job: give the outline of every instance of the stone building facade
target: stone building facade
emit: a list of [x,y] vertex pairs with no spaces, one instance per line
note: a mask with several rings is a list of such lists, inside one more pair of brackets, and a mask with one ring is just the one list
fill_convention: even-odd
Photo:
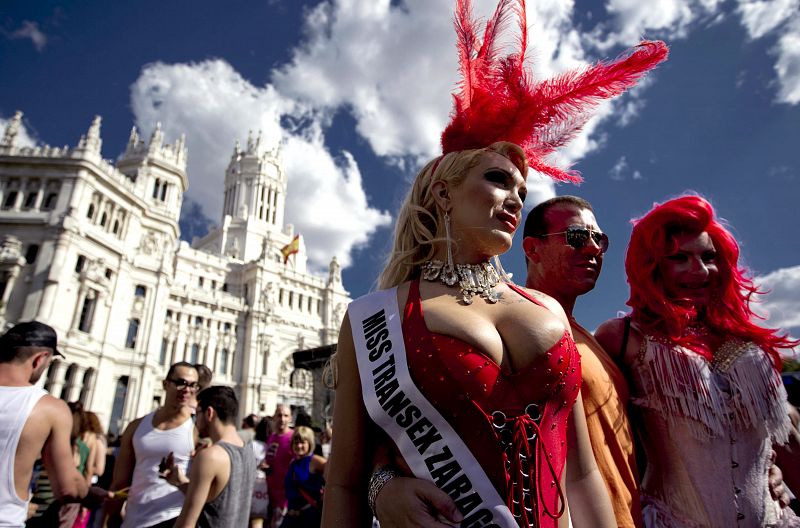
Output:
[[350,297],[342,284],[340,267],[333,257],[326,277],[309,273],[302,236],[296,253],[285,261],[281,252],[296,236],[291,225],[283,225],[287,181],[277,150],[262,150],[259,139],[249,138],[245,150],[236,145],[225,174],[221,223],[191,245],[179,239],[179,213],[189,182],[186,172],[187,149],[183,138],[166,145],[159,125],[146,142],[133,129],[125,151],[114,164],[101,158],[101,120],[97,116],[75,147],[20,147],[15,143],[22,115],[18,112],[8,125],[0,145],[0,329],[20,321],[38,319],[56,328],[66,359],[54,361],[41,382],[50,393],[69,401],[80,400],[116,433],[134,417],[147,413],[161,401],[166,367],[179,360],[206,364],[214,373],[214,383],[236,387],[243,412],[271,413],[279,401],[312,409],[312,376],[308,371],[294,369],[292,352],[333,344]]

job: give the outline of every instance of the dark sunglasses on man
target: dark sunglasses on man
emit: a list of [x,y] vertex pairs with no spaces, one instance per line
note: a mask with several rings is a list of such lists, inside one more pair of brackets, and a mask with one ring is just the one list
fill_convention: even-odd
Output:
[[167,381],[171,382],[178,390],[186,388],[190,390],[196,390],[199,388],[199,384],[196,382],[192,382],[182,379],[177,379],[167,378]]
[[601,253],[605,253],[609,246],[609,238],[605,233],[593,230],[589,228],[575,225],[576,226],[569,226],[565,231],[538,235],[540,237],[546,237],[560,235],[565,235],[566,243],[576,249],[581,249],[586,246],[590,237],[599,248]]

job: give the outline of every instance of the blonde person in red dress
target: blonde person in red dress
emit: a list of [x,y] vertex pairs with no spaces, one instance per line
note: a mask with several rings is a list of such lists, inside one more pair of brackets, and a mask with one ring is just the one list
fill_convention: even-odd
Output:
[[[561,181],[579,181],[577,174],[549,165],[543,158],[576,134],[586,117],[580,110],[631,87],[642,74],[666,58],[666,45],[647,41],[622,58],[535,84],[525,68],[526,22],[525,1],[501,1],[480,40],[468,0],[456,3],[456,20],[462,80],[451,122],[442,135],[442,155],[426,164],[416,177],[398,216],[393,248],[378,284],[381,290],[352,302],[341,329],[335,366],[337,382],[334,422],[336,429],[328,470],[323,527],[368,526],[373,516],[362,508],[365,495],[372,501],[384,483],[393,478],[417,476],[454,500],[457,509],[438,519],[428,518],[415,524],[440,528],[447,526],[567,527],[567,503],[576,528],[616,526],[609,499],[593,457],[579,393],[581,378],[580,361],[564,311],[556,301],[544,294],[514,285],[489,261],[508,250],[521,218],[529,167]],[[518,19],[520,49],[500,58],[497,38],[512,15]],[[374,459],[386,460],[394,467],[369,479]]]

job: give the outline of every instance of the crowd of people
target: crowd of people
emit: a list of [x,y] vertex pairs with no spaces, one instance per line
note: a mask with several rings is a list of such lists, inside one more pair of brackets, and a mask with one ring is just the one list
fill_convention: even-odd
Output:
[[[0,340],[0,470],[9,476],[0,487],[0,527],[50,526],[342,528],[370,526],[396,527],[661,528],[800,527],[800,519],[789,506],[790,489],[800,493],[800,438],[797,416],[781,380],[782,353],[800,342],[762,323],[750,306],[761,292],[739,260],[739,245],[707,199],[691,192],[665,200],[634,221],[625,257],[630,312],[588,331],[573,316],[577,299],[595,288],[609,244],[593,205],[578,196],[558,196],[532,207],[524,222],[522,241],[527,273],[524,286],[513,284],[498,262],[522,222],[529,168],[559,180],[576,181],[579,176],[549,164],[544,157],[573,138],[588,118],[585,109],[630,87],[668,56],[663,42],[644,42],[622,57],[536,84],[525,66],[525,5],[501,1],[480,40],[469,1],[457,1],[456,20],[462,80],[451,121],[442,136],[442,154],[426,164],[415,178],[397,219],[393,245],[376,291],[352,302],[347,311],[330,371],[336,393],[334,419],[338,435],[313,429],[310,418],[279,404],[270,419],[248,414],[242,421],[234,389],[212,385],[210,369],[182,362],[171,366],[163,383],[164,405],[129,424],[117,442],[107,447],[97,416],[76,404],[67,405],[34,385],[59,351],[54,329],[38,321],[16,324]],[[497,41],[508,18],[517,15],[521,49],[501,58]]]
[[[54,329],[34,320],[14,326],[0,337],[0,464],[9,476],[0,487],[0,526],[49,528],[126,527],[207,527],[230,528],[255,527],[288,528],[320,526],[326,458],[315,452],[317,437],[309,416],[300,410],[293,421],[290,407],[279,404],[273,417],[247,416],[238,428],[239,406],[235,392],[230,386],[211,386],[211,371],[204,366],[181,362],[171,365],[163,382],[164,402],[156,411],[130,422],[121,437],[108,444],[97,416],[76,402],[67,404],[35,386],[54,355],[60,355]],[[327,445],[331,435],[329,428],[320,435]]]

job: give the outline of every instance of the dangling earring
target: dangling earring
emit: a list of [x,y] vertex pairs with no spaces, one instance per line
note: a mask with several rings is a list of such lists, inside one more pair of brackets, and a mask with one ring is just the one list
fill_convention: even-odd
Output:
[[446,210],[444,213],[444,218],[446,241],[446,251],[447,259],[446,263],[443,267],[441,273],[443,282],[449,286],[454,285],[458,279],[453,261],[452,248],[452,242],[450,224],[450,218],[449,214]]
[[501,280],[508,283],[512,282],[512,274],[506,273],[502,265],[499,255],[492,256],[494,263],[495,269],[496,269]]

